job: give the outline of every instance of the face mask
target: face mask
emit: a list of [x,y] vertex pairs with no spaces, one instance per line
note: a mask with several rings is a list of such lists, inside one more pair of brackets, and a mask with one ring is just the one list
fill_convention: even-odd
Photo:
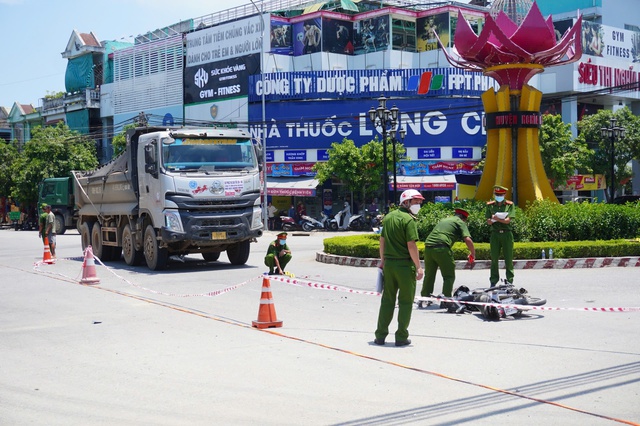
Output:
[[503,202],[505,198],[504,196],[495,196],[495,201],[498,202]]
[[420,210],[421,206],[418,204],[412,204],[409,209],[413,215],[417,215]]
[[285,245],[286,243],[286,239],[280,239],[279,241],[280,245]]

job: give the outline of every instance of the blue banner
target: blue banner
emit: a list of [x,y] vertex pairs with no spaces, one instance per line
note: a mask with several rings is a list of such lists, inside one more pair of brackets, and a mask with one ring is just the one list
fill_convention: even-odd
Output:
[[458,96],[466,97],[477,96],[490,88],[499,88],[493,78],[485,76],[480,73],[467,71],[455,68],[433,68],[431,69],[396,69],[321,71],[310,71],[267,73],[263,75],[253,75],[249,77],[249,102],[260,102],[264,93],[265,100],[272,101],[325,98],[340,99],[376,98],[383,94],[388,97],[406,97],[425,96],[429,97]]
[[[370,108],[377,107],[377,99],[345,100],[270,102],[266,104],[267,144],[268,149],[327,149],[335,142],[341,142],[346,138],[354,141],[357,146],[362,146],[375,138],[382,139],[382,129],[371,123],[368,112]],[[400,111],[400,127],[406,129],[406,136],[403,142],[405,147],[433,149],[420,151],[420,159],[440,159],[440,147],[451,146],[464,148],[481,147],[486,144],[486,134],[482,125],[484,112],[480,99],[413,99],[394,99],[387,104],[387,109],[397,105]],[[256,123],[251,129],[252,134],[259,136],[262,131],[262,108],[260,103],[249,104],[249,123]],[[287,161],[301,161],[292,159]]]

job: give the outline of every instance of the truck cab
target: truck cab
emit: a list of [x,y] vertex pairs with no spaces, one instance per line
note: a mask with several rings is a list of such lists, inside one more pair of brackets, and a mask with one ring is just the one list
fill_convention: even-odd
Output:
[[70,177],[61,177],[59,178],[45,178],[39,185],[38,196],[38,206],[45,204],[51,205],[55,218],[55,228],[56,234],[64,234],[68,228],[75,228],[77,219],[73,190],[73,183]]

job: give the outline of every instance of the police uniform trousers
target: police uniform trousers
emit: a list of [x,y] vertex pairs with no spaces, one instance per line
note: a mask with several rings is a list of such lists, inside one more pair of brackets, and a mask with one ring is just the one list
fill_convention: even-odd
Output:
[[501,231],[492,231],[490,238],[491,265],[490,282],[492,286],[498,283],[500,278],[499,273],[499,260],[501,251],[504,258],[506,279],[508,282],[513,283],[514,276],[513,257],[513,247],[514,243],[512,230],[503,230]]
[[398,326],[395,336],[395,342],[408,340],[409,335],[408,328],[410,323],[416,287],[416,269],[412,259],[401,260],[385,259],[383,271],[384,275],[384,286],[382,294],[377,327],[375,334],[376,339],[384,340],[389,333],[389,326],[393,318],[397,297],[398,311]]
[[421,296],[426,297],[433,294],[437,270],[440,269],[443,280],[443,289],[442,293],[447,297],[451,297],[453,287],[455,280],[455,261],[453,255],[452,249],[446,245],[441,246],[425,247],[425,256],[424,260],[425,272],[421,294]]

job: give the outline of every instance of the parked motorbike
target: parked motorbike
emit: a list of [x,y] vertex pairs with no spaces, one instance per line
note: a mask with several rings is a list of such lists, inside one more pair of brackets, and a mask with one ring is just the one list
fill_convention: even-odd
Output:
[[370,229],[379,228],[382,222],[382,215],[379,210],[371,211],[367,209],[366,211],[365,209],[365,222],[368,228]]
[[[546,299],[539,298],[530,296],[525,288],[518,289],[512,283],[504,282],[505,283],[493,287],[470,290],[465,286],[461,286],[456,289],[451,300],[441,302],[440,307],[446,309],[450,313],[480,312],[485,319],[492,320],[498,320],[507,316],[520,317],[527,310],[524,306],[541,306],[546,304]],[[418,308],[423,309],[432,304],[428,301],[418,300]],[[504,307],[500,306],[495,306],[496,304],[509,305]],[[515,306],[522,305],[522,310]],[[482,303],[492,304],[494,305],[482,305]],[[464,303],[466,302],[476,302],[474,303]]]
[[323,212],[321,212],[322,219],[318,220],[312,217],[306,215],[302,215],[300,224],[303,230],[307,232],[317,229],[321,230],[325,230],[329,229],[328,222],[329,224],[329,217]]
[[286,231],[290,231],[301,230],[304,229],[297,223],[295,221],[292,217],[286,216],[280,216],[280,221],[282,230]]
[[[357,214],[350,217],[348,227],[347,225],[347,230],[362,231],[368,229],[364,219],[363,215]],[[330,218],[329,229],[334,230],[341,229],[341,223],[343,216],[343,211],[339,211],[331,220]]]

